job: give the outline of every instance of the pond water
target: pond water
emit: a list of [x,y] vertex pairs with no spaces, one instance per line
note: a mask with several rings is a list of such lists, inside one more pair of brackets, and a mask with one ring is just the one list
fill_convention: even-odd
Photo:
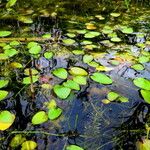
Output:
[[0,150],[35,150],[120,150],[144,150],[136,145],[144,143],[146,139],[149,143],[150,107],[150,38],[149,29],[150,19],[149,2],[145,1],[110,1],[106,2],[102,1],[95,1],[89,2],[86,0],[82,1],[78,0],[74,2],[66,1],[47,1],[27,0],[23,1],[10,0],[6,2],[2,0],[0,3],[1,12],[0,13]]

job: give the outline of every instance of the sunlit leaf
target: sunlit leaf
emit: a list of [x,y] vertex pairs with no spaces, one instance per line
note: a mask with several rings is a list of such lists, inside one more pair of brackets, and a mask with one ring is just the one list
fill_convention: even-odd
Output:
[[143,56],[139,57],[139,62],[142,63],[146,63],[150,61],[150,58],[146,56]]
[[92,61],[94,58],[92,55],[89,55],[87,54],[83,56],[83,61],[84,63],[88,63]]
[[134,79],[133,83],[138,87],[139,87],[146,90],[150,90],[150,80],[143,78],[139,77],[139,78]]
[[118,17],[122,14],[118,13],[111,13],[110,15],[114,17]]
[[7,97],[8,93],[8,92],[4,90],[0,90],[0,101],[5,99]]
[[150,91],[146,90],[141,90],[141,92],[140,90],[141,94],[145,101],[146,102],[150,104]]
[[58,68],[56,69],[52,72],[55,76],[56,76],[62,79],[66,79],[68,75],[67,71],[65,70],[67,69],[62,68]]
[[13,68],[19,68],[17,69],[22,68],[23,68],[23,65],[17,62],[13,62],[9,65]]
[[37,46],[34,46],[29,49],[29,53],[34,54],[35,55],[40,53],[42,49],[40,45],[35,45]]
[[86,38],[92,38],[96,37],[100,35],[100,32],[92,31],[87,33],[83,36]]
[[119,94],[115,92],[109,92],[107,96],[108,100],[112,101],[116,100],[119,96]]
[[35,150],[36,146],[37,148],[37,143],[33,141],[26,141],[22,143],[22,146],[21,150]]
[[5,37],[11,35],[11,31],[0,31],[0,37]]
[[3,52],[9,57],[12,57],[17,54],[18,54],[18,51],[15,49],[7,49]]
[[69,73],[73,75],[85,76],[88,75],[87,71],[86,71],[83,69],[79,67],[74,67],[70,68],[70,69]]
[[20,16],[19,15],[18,20],[24,23],[30,24],[34,22],[33,21],[29,16]]
[[141,64],[135,64],[130,67],[133,68],[135,70],[144,70],[144,66]]
[[49,33],[42,35],[43,38],[47,38],[47,39],[51,38],[51,34]]
[[83,55],[85,52],[82,50],[73,50],[72,53],[76,55]]
[[41,124],[47,121],[48,119],[48,117],[45,111],[40,111],[36,113],[32,118],[32,124],[34,125]]
[[74,81],[80,85],[86,85],[87,83],[86,77],[82,76],[75,76],[74,78],[73,76],[73,81]]
[[39,76],[34,76],[30,77],[27,77],[23,78],[23,84],[29,84],[37,82],[39,78]]
[[29,49],[33,47],[38,45],[38,43],[36,42],[29,42],[27,46],[28,50]]
[[9,43],[11,46],[16,46],[20,45],[20,42],[17,41],[13,41]]
[[9,59],[8,58],[8,56],[6,54],[2,53],[0,53],[0,61],[3,60]]
[[36,69],[32,68],[27,68],[24,70],[24,74],[28,76],[31,75],[35,75],[39,73]]
[[69,88],[72,89],[76,90],[80,90],[80,87],[78,83],[72,80],[66,80],[68,81],[63,83],[64,86]]
[[69,45],[73,45],[76,41],[72,39],[64,39],[63,42],[64,44]]
[[9,8],[15,5],[17,1],[18,0],[9,0],[6,5],[6,8]]
[[67,146],[66,146],[65,150],[85,150],[79,146],[75,145],[69,145]]
[[143,139],[142,141],[138,141],[136,142],[136,146],[137,150],[150,150],[150,140],[148,139]]
[[88,63],[88,65],[95,68],[99,66],[99,63],[95,62],[96,61],[92,61]]
[[121,96],[117,99],[121,102],[129,102],[129,99],[127,97]]
[[133,33],[133,29],[131,28],[126,27],[121,30],[121,31],[126,34],[130,34]]
[[114,37],[110,39],[112,42],[121,42],[121,39],[117,37]]
[[0,80],[0,88],[6,87],[8,85],[9,81],[10,80],[7,80],[3,79],[5,80]]
[[58,118],[62,113],[62,109],[60,108],[51,108],[50,110],[49,108],[48,115],[48,116],[50,120],[54,120]]
[[51,59],[53,56],[53,52],[46,52],[45,51],[44,56],[46,59]]

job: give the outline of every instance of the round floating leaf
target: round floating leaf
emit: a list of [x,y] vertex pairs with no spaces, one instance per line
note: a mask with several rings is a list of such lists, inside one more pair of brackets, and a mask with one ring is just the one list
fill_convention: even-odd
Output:
[[27,68],[24,70],[24,74],[28,76],[31,75],[35,75],[39,73],[36,69],[31,68]]
[[79,67],[72,67],[69,72],[70,74],[74,75],[85,76],[89,74],[83,69]]
[[121,39],[117,37],[114,37],[110,39],[112,42],[121,42]]
[[9,57],[12,57],[17,54],[18,54],[18,51],[15,49],[7,49],[3,52]]
[[134,79],[133,83],[138,87],[139,87],[146,90],[150,90],[150,80],[143,78],[139,77],[139,78]]
[[55,76],[56,76],[62,79],[66,79],[68,75],[67,71],[65,70],[67,69],[62,68],[58,68],[56,69],[52,72]]
[[103,99],[102,102],[102,103],[107,104],[109,104],[111,101],[107,99]]
[[141,90],[141,92],[140,90],[141,94],[145,101],[146,102],[150,104],[150,91],[146,90]]
[[6,98],[8,94],[8,92],[4,90],[0,90],[0,101]]
[[16,46],[20,45],[20,42],[16,41],[13,41],[11,42],[10,43],[11,46]]
[[130,34],[133,33],[133,29],[131,28],[126,27],[122,29],[122,32],[126,34]]
[[0,53],[0,61],[3,60],[5,60],[9,58],[6,54],[2,53]]
[[[29,84],[37,82],[39,78],[39,76],[32,76],[32,80],[31,77],[27,77],[23,78],[23,84]],[[32,82],[31,83],[31,81],[32,81]]]
[[15,115],[6,110],[2,111],[0,113],[0,130],[3,131],[9,128],[13,123],[15,119]]
[[10,80],[0,80],[0,88],[6,87],[8,85],[9,81]]
[[79,34],[84,34],[88,31],[86,30],[77,30],[75,31]]
[[92,41],[85,40],[80,44],[85,45],[87,45],[92,44]]
[[100,32],[92,31],[87,33],[83,36],[86,38],[92,38],[96,37],[100,35]]
[[35,150],[36,146],[37,148],[37,143],[33,141],[26,141],[22,143],[22,146],[21,150]]
[[110,60],[109,63],[111,63],[111,64],[116,66],[120,64],[120,62],[116,60]]
[[87,54],[83,56],[83,61],[84,63],[88,63],[92,61],[94,58],[92,55],[87,55]]
[[29,49],[33,47],[38,45],[38,43],[36,42],[29,42],[27,46],[28,50]]
[[64,44],[69,45],[73,45],[76,41],[72,39],[65,39],[63,40],[62,40]]
[[34,54],[35,55],[40,53],[42,48],[41,47],[40,45],[35,45],[37,46],[34,46],[29,49],[29,53]]
[[133,68],[135,70],[140,70],[138,71],[143,70],[144,70],[144,66],[141,64],[135,64],[130,67]]
[[94,67],[98,67],[99,65],[100,64],[94,61],[92,61],[88,63],[89,66]]
[[112,101],[116,100],[119,96],[119,94],[115,92],[109,92],[107,96],[108,100]]
[[49,109],[48,114],[48,116],[50,120],[54,120],[58,118],[62,113],[62,109],[60,108],[51,108],[53,109]]
[[48,119],[48,117],[45,111],[41,111],[37,112],[34,116],[33,115],[32,122],[33,125],[41,124],[47,121]]
[[73,50],[72,53],[76,55],[81,55],[85,53],[83,50]]
[[104,20],[105,18],[101,15],[96,15],[95,17],[99,19],[100,20]]
[[76,35],[77,34],[71,33],[67,33],[67,36],[71,38],[74,38]]
[[72,89],[76,90],[80,90],[80,88],[79,84],[72,80],[66,80],[68,81],[63,83],[64,86],[69,88]]
[[54,87],[54,91],[57,96],[62,99],[66,99],[69,95],[71,91],[71,89],[67,87],[65,87],[61,85],[55,85]]
[[18,20],[24,23],[31,24],[29,23],[33,23],[33,20],[28,16],[20,16],[19,15]]
[[87,84],[86,77],[82,76],[75,76],[74,78],[73,76],[73,81],[74,81],[80,85],[86,85]]
[[17,62],[13,62],[9,65],[13,68],[23,68],[22,64],[21,64]]
[[117,99],[121,102],[129,102],[129,99],[127,97],[121,96]]
[[53,56],[53,52],[46,52],[45,51],[44,56],[46,59],[51,59]]
[[112,84],[112,79],[106,75],[101,73],[96,72],[92,74],[94,75],[91,76],[91,79],[101,84]]
[[138,141],[136,142],[136,146],[137,150],[150,150],[150,140],[148,139],[142,139],[142,141]]
[[84,149],[76,145],[70,145],[66,146],[66,149],[64,150],[84,150]]
[[11,32],[9,31],[0,31],[0,37],[5,37],[11,35]]
[[50,33],[46,33],[48,34],[45,34],[41,37],[46,38],[48,39],[51,38],[51,34]]
[[18,135],[14,135],[16,136],[12,138],[10,145],[12,148],[15,148],[22,144],[22,143],[27,139],[20,134],[16,134]]
[[10,8],[10,7],[14,6],[17,1],[18,0],[9,0],[6,5],[6,8]]
[[111,13],[110,15],[114,17],[118,17],[122,14],[118,13]]
[[146,63],[150,61],[150,58],[146,56],[143,56],[139,57],[139,62],[142,63]]

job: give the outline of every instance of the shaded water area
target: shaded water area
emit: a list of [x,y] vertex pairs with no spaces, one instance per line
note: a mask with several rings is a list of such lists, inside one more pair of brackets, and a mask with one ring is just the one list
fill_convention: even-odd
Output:
[[[42,150],[76,150],[74,149],[69,149],[69,145],[75,145],[82,149],[89,150],[137,150],[136,143],[144,139],[149,139],[149,135],[147,127],[150,123],[150,99],[149,95],[150,75],[150,18],[149,1],[111,1],[105,2],[102,0],[89,2],[87,0],[71,2],[69,0],[63,1],[40,1],[34,0],[30,1],[26,0],[22,2],[21,0],[16,1],[13,5],[7,2],[2,0],[0,4],[0,31],[9,31],[12,33],[0,33],[0,80],[9,82],[5,85],[0,85],[0,150],[33,150],[30,148],[23,148],[24,141],[33,141],[38,145],[32,149]],[[15,118],[10,126],[4,130],[1,126],[5,126],[2,121],[1,112],[6,110],[13,114]],[[148,79],[145,88],[138,86],[133,81],[140,78]],[[44,116],[39,116],[33,121],[34,116],[41,111],[45,113]],[[14,138],[17,135],[21,136],[15,142]],[[116,95],[110,96],[114,91]],[[142,94],[141,89],[147,94]],[[4,96],[4,90],[7,94]]]

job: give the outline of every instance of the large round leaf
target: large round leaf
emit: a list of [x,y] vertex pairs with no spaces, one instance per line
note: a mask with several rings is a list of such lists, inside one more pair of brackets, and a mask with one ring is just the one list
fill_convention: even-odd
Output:
[[57,96],[62,99],[66,99],[69,95],[71,91],[71,89],[67,87],[65,87],[61,85],[55,85],[54,87],[54,91]]
[[79,84],[82,85],[86,85],[87,84],[86,77],[82,76],[75,76],[74,78],[73,76],[73,81],[74,81]]
[[150,91],[146,90],[141,90],[141,92],[140,90],[141,94],[145,101],[146,102],[150,104]]
[[8,85],[9,81],[10,80],[0,80],[0,88],[2,88]]
[[73,45],[76,41],[72,39],[64,39],[63,42],[64,44],[69,45]]
[[4,90],[0,90],[0,101],[6,98],[8,94],[8,92]]
[[62,68],[58,68],[54,70],[53,73],[54,75],[62,79],[66,79],[68,75],[67,71],[65,70],[67,69]]
[[70,74],[74,75],[85,76],[89,74],[83,69],[79,67],[72,67],[69,72],[70,72]]
[[112,79],[106,75],[101,73],[96,72],[92,74],[94,75],[91,76],[91,79],[99,83],[104,84],[111,84],[112,83]]
[[58,118],[62,113],[62,109],[60,108],[51,108],[53,109],[49,109],[48,114],[48,116],[50,120],[54,120]]
[[21,150],[35,150],[36,146],[37,148],[37,143],[33,141],[25,141],[22,145],[22,146]]
[[0,53],[0,61],[3,60],[5,60],[9,58],[6,54],[2,53]]
[[143,78],[139,77],[139,78],[134,79],[133,83],[138,87],[139,87],[146,90],[150,90],[150,80]]
[[68,81],[63,83],[64,86],[69,88],[72,89],[76,90],[80,90],[80,87],[78,83],[72,80],[66,80]]
[[35,45],[37,46],[34,46],[29,49],[29,53],[34,54],[35,55],[40,53],[42,48],[41,47],[40,45]]
[[32,122],[33,125],[41,124],[47,121],[48,119],[48,117],[45,111],[41,111],[37,112],[34,116],[33,115]]
[[3,131],[7,129],[13,124],[15,117],[15,115],[6,110],[2,111],[0,113],[0,130]]
[[68,145],[65,150],[84,150],[84,149],[76,145]]
[[32,79],[30,78],[32,77],[27,77],[23,78],[23,84],[31,84],[31,81],[33,82],[32,83],[36,83],[34,82],[38,81],[39,77],[38,75],[36,76],[35,77],[33,74]]

